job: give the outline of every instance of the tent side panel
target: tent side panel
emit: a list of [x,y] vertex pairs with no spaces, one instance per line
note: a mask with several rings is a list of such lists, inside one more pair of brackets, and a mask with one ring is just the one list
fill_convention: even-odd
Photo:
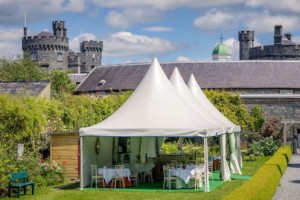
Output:
[[99,156],[96,161],[97,161],[97,167],[110,166],[112,166],[113,148],[113,138],[111,137],[100,137],[100,151]]
[[91,166],[92,164],[97,165],[99,160],[99,156],[97,154],[95,149],[96,141],[97,137],[82,137],[82,145],[81,143],[82,153],[81,158],[82,162],[81,167],[82,165],[81,187],[85,187],[91,184]]
[[67,134],[54,134],[50,136],[50,159],[60,163],[67,161],[67,164],[65,164],[66,169],[66,173],[67,175],[71,180],[78,179],[78,147],[79,133],[69,133]]

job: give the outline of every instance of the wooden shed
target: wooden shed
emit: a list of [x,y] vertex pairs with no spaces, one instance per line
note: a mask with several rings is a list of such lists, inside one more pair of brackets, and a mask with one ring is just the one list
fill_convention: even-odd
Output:
[[67,161],[67,162],[66,165],[65,163],[67,176],[72,180],[78,179],[80,176],[80,140],[79,133],[77,132],[69,132],[65,133],[52,133],[50,136],[50,159],[55,161],[56,162],[61,163]]

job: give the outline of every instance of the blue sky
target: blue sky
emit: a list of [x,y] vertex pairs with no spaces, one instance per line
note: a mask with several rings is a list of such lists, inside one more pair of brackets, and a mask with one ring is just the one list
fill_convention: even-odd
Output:
[[283,33],[291,32],[293,41],[300,43],[300,16],[300,4],[295,0],[212,0],[208,1],[200,0],[25,0],[0,0],[0,56],[11,56],[22,54],[21,45],[22,29],[24,25],[24,13],[27,12],[27,25],[30,35],[35,35],[47,28],[52,33],[52,20],[65,20],[71,49],[78,51],[80,40],[100,40],[104,41],[103,64],[115,64],[127,62],[150,62],[155,55],[162,62],[173,61],[210,60],[212,51],[215,45],[220,42],[220,36],[223,35],[224,43],[228,45],[232,52],[234,61],[238,59],[238,30],[255,30],[256,45],[267,45],[273,43],[273,28],[275,24],[283,24]]

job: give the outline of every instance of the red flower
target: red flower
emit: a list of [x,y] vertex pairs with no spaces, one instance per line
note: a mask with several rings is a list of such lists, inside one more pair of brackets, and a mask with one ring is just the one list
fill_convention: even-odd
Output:
[[46,160],[42,159],[40,160],[43,162]]
[[60,182],[61,180],[59,177],[58,181]]
[[67,164],[67,161],[64,161],[61,163],[66,164]]
[[52,163],[49,163],[49,165],[52,165]]
[[53,166],[53,168],[56,168],[56,166]]

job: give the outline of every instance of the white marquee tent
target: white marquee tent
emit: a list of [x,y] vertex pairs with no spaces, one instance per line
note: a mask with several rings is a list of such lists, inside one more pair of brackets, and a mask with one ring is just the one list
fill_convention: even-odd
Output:
[[[206,116],[201,115],[194,106],[188,103],[175,89],[167,78],[160,66],[156,58],[155,58],[144,78],[134,92],[124,104],[114,113],[110,117],[98,124],[85,128],[79,129],[81,142],[80,144],[81,156],[81,173],[80,178],[81,182],[80,187],[82,188],[90,184],[90,165],[94,163],[98,165],[102,165],[107,162],[111,162],[115,152],[112,147],[116,146],[113,138],[128,137],[135,141],[131,147],[132,151],[141,153],[141,161],[143,161],[146,154],[151,157],[157,156],[153,149],[160,148],[164,137],[204,137],[204,143],[206,155],[206,186],[205,191],[209,191],[207,171],[207,137],[217,136],[226,133],[229,127],[221,122],[219,124],[209,120]],[[99,156],[95,153],[93,145],[98,137],[101,137],[101,146]]]

